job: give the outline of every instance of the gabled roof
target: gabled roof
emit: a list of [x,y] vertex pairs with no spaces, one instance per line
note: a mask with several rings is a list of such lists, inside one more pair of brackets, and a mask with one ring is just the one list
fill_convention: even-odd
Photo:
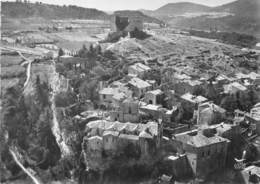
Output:
[[134,63],[136,64],[129,66],[132,68],[140,72],[143,72],[151,70],[151,68],[150,67],[145,65],[141,63]]
[[89,122],[86,126],[86,130],[96,129],[101,129],[105,131],[114,132],[121,132],[124,130],[130,133],[139,135],[139,133],[145,130],[150,134],[153,136],[157,136],[158,134],[158,124],[155,122],[149,122],[146,124],[125,123],[116,122],[112,122],[104,120],[96,120],[98,121],[93,121]]
[[133,78],[129,81],[129,85],[130,83],[131,85],[136,87],[140,89],[151,87],[151,85],[147,82],[139,78],[135,77]]

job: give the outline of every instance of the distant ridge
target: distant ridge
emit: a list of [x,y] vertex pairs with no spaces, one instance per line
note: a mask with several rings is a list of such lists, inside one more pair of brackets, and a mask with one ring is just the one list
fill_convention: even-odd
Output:
[[110,16],[106,13],[102,11],[96,9],[77,7],[79,6],[64,6],[52,5],[40,3],[32,3],[10,2],[2,2],[2,14],[4,17],[11,18],[23,18],[40,17],[48,19],[69,19],[67,18],[76,19],[109,19]]
[[162,21],[157,18],[156,18],[146,15],[140,11],[124,10],[120,10],[122,11],[116,11],[115,10],[114,15],[125,16],[129,17],[129,19],[137,18],[142,20],[143,22],[154,23],[160,24],[164,22]]
[[[238,0],[236,1],[219,6],[215,7],[209,7],[193,3],[186,3],[188,2],[180,3],[172,3],[165,5],[158,9],[153,11],[142,10],[143,13],[161,19],[170,25],[179,28],[191,28],[205,30],[216,29],[220,31],[237,32],[253,35],[260,38],[260,0]],[[187,16],[187,13],[197,13],[197,16],[191,17],[185,17],[185,13]],[[218,15],[214,16],[214,13],[219,13]],[[207,14],[211,14],[211,16],[207,16]],[[224,16],[218,16],[222,14]]]

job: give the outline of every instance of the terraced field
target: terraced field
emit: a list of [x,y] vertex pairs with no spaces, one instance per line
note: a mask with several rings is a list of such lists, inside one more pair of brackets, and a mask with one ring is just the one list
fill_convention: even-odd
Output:
[[236,70],[240,70],[235,61],[234,56],[244,53],[238,47],[217,42],[218,41],[213,40],[194,37],[177,34],[173,34],[169,32],[162,34],[155,34],[157,35],[144,40],[129,39],[125,39],[119,42],[108,47],[110,50],[123,56],[128,60],[140,61],[144,60],[157,58],[160,63],[166,68],[168,67],[172,67],[176,69],[196,75],[200,75],[201,73],[218,72],[223,72],[229,74]]

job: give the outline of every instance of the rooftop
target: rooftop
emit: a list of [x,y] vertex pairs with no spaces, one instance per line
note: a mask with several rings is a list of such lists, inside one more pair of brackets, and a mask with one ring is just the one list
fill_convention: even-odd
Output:
[[237,82],[233,82],[233,83],[228,84],[228,88],[233,87],[234,87],[242,91],[248,90],[247,89],[247,88],[241,84]]
[[154,95],[159,95],[164,93],[159,89],[155,89],[157,90],[149,91],[146,93],[150,93]]
[[157,111],[162,107],[159,105],[147,104],[149,105],[144,105],[139,108],[149,110],[156,111]]
[[191,77],[185,74],[183,74],[175,73],[174,76],[174,78],[181,80],[186,80],[184,79],[189,80],[191,79]]
[[113,95],[116,91],[117,93],[117,89],[116,88],[112,88],[108,87],[110,88],[104,88],[98,92],[100,93],[98,94],[105,95]]
[[203,84],[201,81],[195,80],[186,80],[187,83],[191,86],[197,86]]
[[204,106],[206,108],[210,108],[212,111],[217,112],[224,113],[227,111],[225,109],[211,102],[206,102],[204,103],[199,105],[200,107]]
[[208,137],[202,134],[202,132],[198,131],[190,131],[178,134],[175,135],[175,139],[185,144],[192,145],[190,146],[197,147],[202,147],[214,144],[223,142],[227,142],[228,140],[226,139],[215,135],[211,137]]
[[135,135],[121,134],[120,133],[119,138],[124,139],[132,140],[135,141],[139,140],[139,136]]
[[193,103],[202,103],[208,100],[206,99],[208,98],[206,98],[202,96],[195,96],[189,93],[187,93],[181,96],[181,98],[185,100],[189,101]]

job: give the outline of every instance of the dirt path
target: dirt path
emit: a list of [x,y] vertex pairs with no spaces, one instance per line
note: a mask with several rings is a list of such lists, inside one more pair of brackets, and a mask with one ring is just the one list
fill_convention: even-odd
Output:
[[42,184],[42,182],[32,174],[29,170],[25,168],[21,162],[19,160],[17,156],[13,150],[9,149],[10,152],[14,160],[21,169],[32,179],[35,184]]

